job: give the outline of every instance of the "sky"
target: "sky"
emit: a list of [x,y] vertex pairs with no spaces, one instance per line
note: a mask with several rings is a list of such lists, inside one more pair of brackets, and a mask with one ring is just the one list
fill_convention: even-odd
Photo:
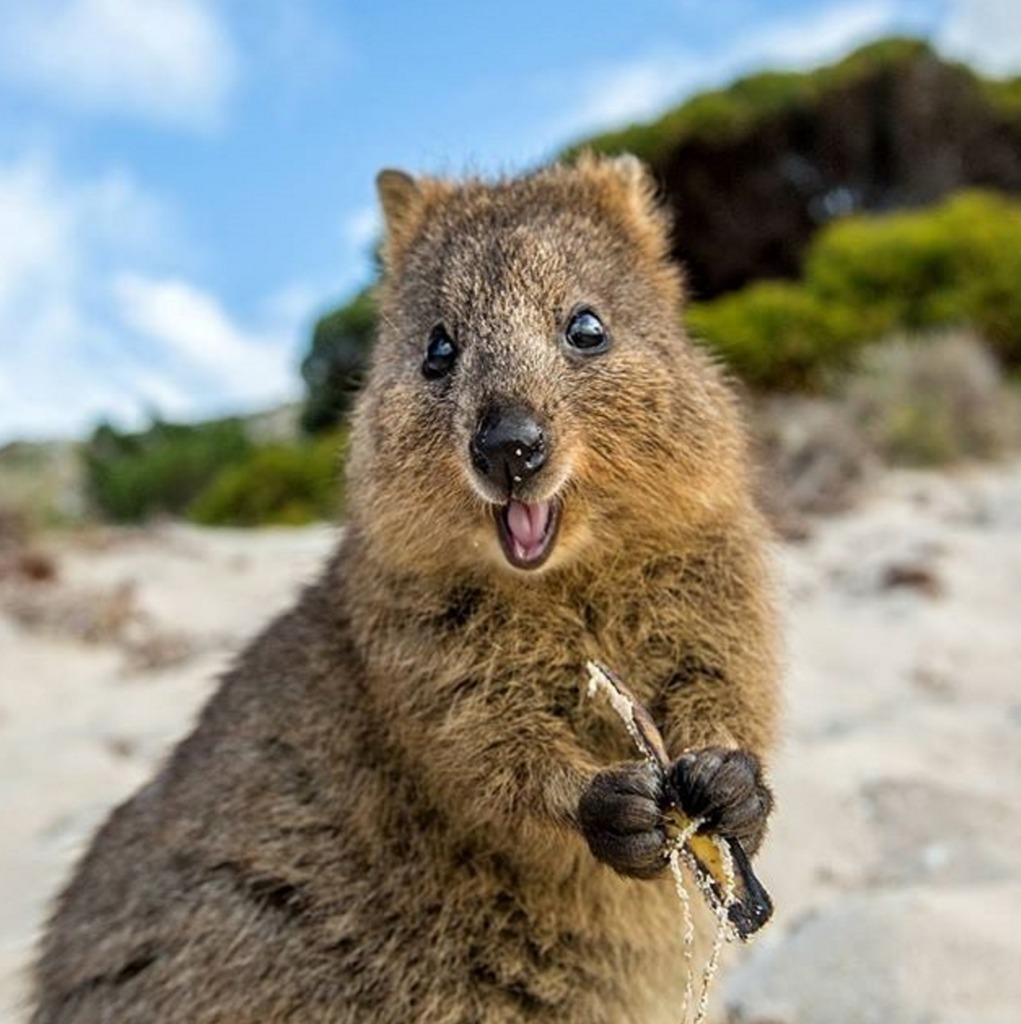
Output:
[[692,93],[763,67],[809,67],[830,61],[862,42],[895,32],[925,36],[950,55],[970,60],[990,73],[1021,73],[1021,4],[1016,0],[713,0],[450,2],[328,2],[324,0],[0,0],[0,440],[83,436],[102,418],[132,428],[154,414],[179,420],[255,410],[301,396],[299,367],[315,318],[372,279],[372,246],[380,230],[372,181],[382,166],[434,173],[508,173],[534,166],[585,134],[651,117]]

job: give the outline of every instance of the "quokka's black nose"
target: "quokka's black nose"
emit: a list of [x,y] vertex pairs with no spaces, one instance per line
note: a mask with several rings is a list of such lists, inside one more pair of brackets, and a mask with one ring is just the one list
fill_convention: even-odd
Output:
[[470,444],[472,462],[479,473],[493,484],[512,493],[516,486],[524,482],[540,470],[547,460],[547,447],[544,432],[530,410],[521,406],[491,407],[485,411]]

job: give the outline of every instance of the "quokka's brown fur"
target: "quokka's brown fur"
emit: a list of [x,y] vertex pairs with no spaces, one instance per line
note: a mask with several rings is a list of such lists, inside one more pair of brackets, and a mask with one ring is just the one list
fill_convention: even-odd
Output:
[[[682,332],[680,274],[667,258],[667,226],[637,161],[591,159],[495,184],[418,179],[387,171],[379,179],[387,229],[379,340],[354,419],[348,482],[349,516],[340,546],[317,581],[240,656],[189,736],[154,780],[110,816],[58,902],[37,968],[34,1024],[354,1022],[456,1024],[536,1021],[621,1024],[673,1020],[684,984],[677,906],[668,876],[642,881],[622,877],[594,858],[579,829],[578,802],[596,770],[635,758],[617,719],[583,695],[585,660],[596,658],[617,670],[654,712],[674,753],[725,741],[764,755],[773,741],[778,700],[775,630],[763,525],[751,502],[743,434],[733,398],[716,367]],[[558,494],[563,516],[553,553],[541,570],[512,569],[497,542],[492,509],[473,486],[468,446],[483,405],[494,400],[524,401],[549,427],[551,455],[532,496]],[[598,313],[614,341],[607,353],[586,360],[564,350],[564,319],[581,302]],[[427,337],[438,321],[458,340],[458,364],[444,380],[426,380],[421,371]]]

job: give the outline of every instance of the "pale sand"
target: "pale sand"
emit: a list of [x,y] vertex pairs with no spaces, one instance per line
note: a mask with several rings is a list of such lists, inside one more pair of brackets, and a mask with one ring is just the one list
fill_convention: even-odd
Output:
[[[950,476],[895,474],[884,479],[868,503],[844,517],[816,522],[811,539],[781,551],[789,617],[788,740],[772,771],[781,807],[757,870],[778,904],[776,920],[737,960],[712,998],[719,1017],[727,1010],[734,1021],[817,1024],[1014,1024],[1021,1019],[1021,532],[1021,466]],[[23,966],[49,900],[87,836],[109,807],[136,788],[191,721],[231,653],[313,575],[334,537],[331,530],[215,532],[178,527],[120,534],[99,545],[66,544],[56,549],[61,575],[45,599],[18,591],[0,614],[0,789],[4,816],[0,848],[0,1021],[22,1021]],[[99,623],[68,612],[84,601]],[[134,579],[134,593],[116,589]]]

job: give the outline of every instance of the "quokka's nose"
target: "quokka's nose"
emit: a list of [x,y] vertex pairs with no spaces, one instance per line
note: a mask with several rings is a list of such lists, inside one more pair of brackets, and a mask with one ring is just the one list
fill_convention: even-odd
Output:
[[491,407],[485,411],[470,444],[472,462],[478,472],[497,487],[513,492],[516,486],[524,482],[540,470],[547,460],[546,438],[541,427],[530,410],[522,406]]

